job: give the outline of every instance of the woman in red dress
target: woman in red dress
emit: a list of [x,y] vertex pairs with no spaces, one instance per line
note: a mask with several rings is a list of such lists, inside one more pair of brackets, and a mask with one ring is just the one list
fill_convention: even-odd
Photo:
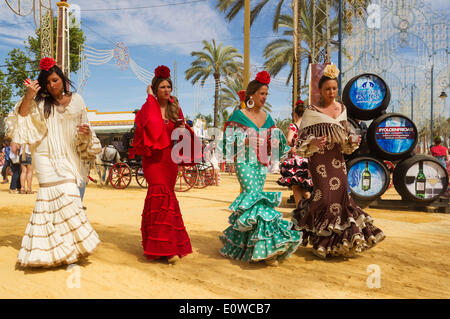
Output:
[[[174,190],[178,169],[177,159],[171,153],[175,142],[171,140],[172,132],[177,128],[185,128],[183,114],[179,106],[177,99],[171,96],[172,88],[172,82],[170,78],[170,69],[164,66],[159,66],[155,71],[155,76],[147,89],[148,97],[146,102],[135,117],[136,129],[133,144],[133,152],[137,155],[141,155],[144,174],[148,184],[148,190],[143,210],[141,228],[144,253],[147,259],[153,259],[166,258],[170,264],[192,252],[190,240],[184,225],[178,202]],[[190,130],[191,143],[195,134]],[[193,162],[192,157],[186,162]]]

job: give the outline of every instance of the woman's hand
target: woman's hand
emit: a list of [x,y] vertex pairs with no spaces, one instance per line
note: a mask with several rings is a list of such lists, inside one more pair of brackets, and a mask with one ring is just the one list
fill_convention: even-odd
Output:
[[84,123],[85,124],[77,125],[78,131],[80,134],[85,135],[89,135],[90,133],[90,129],[89,125]]
[[355,135],[351,134],[349,137],[351,145],[352,144],[357,144],[359,145],[361,141],[361,135]]
[[322,149],[324,148],[327,141],[327,137],[326,136],[322,136],[320,137],[315,137],[315,138],[311,140],[311,144],[315,145],[316,146],[320,149]]
[[34,80],[32,81],[29,79],[28,79],[24,81],[24,87],[25,85],[27,89],[25,94],[25,98],[32,99],[36,96],[38,92],[41,88],[39,85],[38,80]]
[[149,95],[153,95],[153,90],[152,92],[151,84],[147,86],[147,94]]

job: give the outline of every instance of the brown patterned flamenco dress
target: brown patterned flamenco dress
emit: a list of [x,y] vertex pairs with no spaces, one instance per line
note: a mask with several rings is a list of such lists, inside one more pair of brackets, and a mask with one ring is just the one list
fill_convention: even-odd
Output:
[[[335,119],[319,111],[315,107],[310,107],[305,111],[300,130],[300,135],[297,145],[297,152],[300,156],[309,157],[309,168],[314,188],[311,199],[300,201],[298,206],[293,212],[293,221],[295,228],[303,233],[303,240],[302,245],[306,246],[309,242],[313,247],[314,254],[325,259],[328,255],[335,256],[344,256],[348,257],[372,247],[386,237],[381,230],[373,225],[373,219],[354,203],[353,199],[349,196],[346,166],[342,153],[350,154],[359,146],[349,138],[351,133],[348,126],[345,106],[339,118]],[[310,141],[315,137],[327,136],[327,142],[324,149],[320,150]]]

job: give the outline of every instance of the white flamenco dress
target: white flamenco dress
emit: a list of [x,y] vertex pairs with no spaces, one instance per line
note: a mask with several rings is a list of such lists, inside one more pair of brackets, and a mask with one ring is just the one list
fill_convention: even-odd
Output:
[[38,104],[33,100],[29,115],[24,117],[18,114],[19,101],[14,110],[6,120],[7,128],[7,135],[17,144],[30,144],[33,164],[39,183],[36,202],[23,238],[17,261],[22,267],[51,267],[63,264],[70,264],[75,262],[82,256],[89,254],[96,248],[100,241],[97,234],[90,225],[82,205],[78,186],[84,185],[84,178],[81,172],[84,162],[95,158],[95,154],[101,152],[101,145],[92,129],[90,135],[77,134],[77,124],[88,123],[85,103],[80,95],[73,92],[70,103],[61,114],[55,106],[49,117],[44,118],[44,100]]

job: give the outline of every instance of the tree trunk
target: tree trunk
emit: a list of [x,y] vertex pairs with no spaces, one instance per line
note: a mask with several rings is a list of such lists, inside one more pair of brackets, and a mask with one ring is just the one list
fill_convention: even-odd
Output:
[[220,74],[218,73],[214,73],[215,85],[214,104],[214,127],[218,128],[218,119],[219,101],[219,92]]

